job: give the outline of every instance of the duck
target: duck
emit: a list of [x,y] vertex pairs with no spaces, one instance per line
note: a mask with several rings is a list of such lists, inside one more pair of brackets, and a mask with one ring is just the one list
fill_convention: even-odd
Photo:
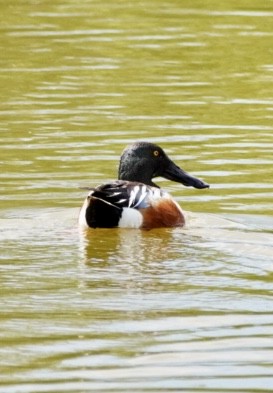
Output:
[[209,184],[189,174],[174,163],[168,156],[161,147],[153,143],[144,141],[140,141],[127,146],[122,153],[120,158],[118,172],[118,180],[113,181],[94,187],[82,187],[89,191],[80,211],[79,216],[79,226],[87,228],[124,228],[149,229],[165,227],[183,227],[185,224],[185,214],[180,206],[172,197],[169,193],[163,190],[156,184],[152,181],[156,177],[162,177],[168,180],[180,183],[187,187],[193,187],[197,189],[202,189],[209,188]]

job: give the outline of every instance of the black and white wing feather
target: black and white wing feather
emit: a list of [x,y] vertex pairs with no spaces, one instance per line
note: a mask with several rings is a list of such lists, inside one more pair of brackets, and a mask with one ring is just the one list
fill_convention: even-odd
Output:
[[89,195],[91,197],[100,199],[113,205],[118,208],[122,208],[127,207],[136,209],[145,208],[149,207],[152,201],[156,199],[164,197],[167,194],[161,190],[161,189],[136,182],[117,181],[112,183],[111,183],[100,186],[91,191]]
[[86,222],[89,227],[102,227],[106,228],[119,226],[119,223],[125,211],[128,212],[128,208],[131,212],[147,208],[155,201],[167,195],[167,194],[158,188],[146,185],[142,183],[125,181],[116,181],[114,182],[105,184],[97,187],[91,190],[81,211],[80,216],[80,221]]

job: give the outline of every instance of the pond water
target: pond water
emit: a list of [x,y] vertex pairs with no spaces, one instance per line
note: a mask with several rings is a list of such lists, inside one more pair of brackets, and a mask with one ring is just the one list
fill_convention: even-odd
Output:
[[[0,73],[1,86],[0,123],[1,162],[0,293],[0,393],[110,392],[268,392],[273,390],[273,67],[273,1],[244,0],[230,1],[121,1],[29,0],[0,3],[2,19]],[[159,143],[179,166],[212,185],[208,190],[189,189],[159,178],[157,183],[170,192],[187,213],[187,225],[184,229],[130,230],[92,230],[82,233],[77,226],[77,214],[86,194],[79,186],[94,186],[115,178],[120,154],[126,145],[137,140],[147,140]]]

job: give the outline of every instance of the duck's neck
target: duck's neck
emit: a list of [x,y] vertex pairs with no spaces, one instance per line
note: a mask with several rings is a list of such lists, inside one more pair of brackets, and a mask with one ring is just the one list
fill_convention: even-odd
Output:
[[149,172],[149,168],[147,171],[147,168],[142,170],[137,165],[133,167],[130,166],[128,170],[128,167],[122,163],[120,163],[119,167],[118,178],[119,180],[123,180],[143,183],[147,185],[159,188],[152,180],[151,178],[151,174]]

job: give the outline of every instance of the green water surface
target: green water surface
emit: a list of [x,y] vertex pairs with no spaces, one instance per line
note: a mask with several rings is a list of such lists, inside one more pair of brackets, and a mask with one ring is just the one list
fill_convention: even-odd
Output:
[[[136,1],[14,0],[1,2],[0,59],[1,100],[0,104],[1,184],[0,229],[0,393],[162,392],[269,392],[273,390],[273,239],[273,1],[160,0]],[[178,165],[212,185],[208,190],[189,189],[160,178],[157,183],[172,194],[188,214],[188,223],[186,229],[130,230],[97,230],[83,233],[77,229],[77,214],[86,194],[79,186],[93,186],[116,178],[119,156],[126,145],[137,140],[148,140],[160,144]]]

